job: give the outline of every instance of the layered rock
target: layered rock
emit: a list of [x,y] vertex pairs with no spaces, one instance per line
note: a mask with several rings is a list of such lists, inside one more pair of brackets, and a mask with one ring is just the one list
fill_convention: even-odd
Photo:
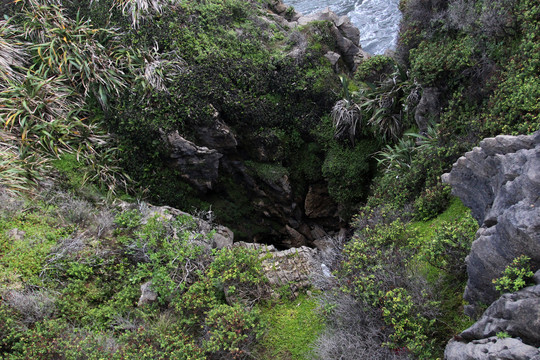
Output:
[[275,288],[283,286],[288,286],[293,292],[313,286],[322,287],[332,279],[331,275],[324,264],[319,259],[318,250],[304,246],[279,251],[273,246],[269,246],[258,244],[241,242],[237,242],[232,246],[238,246],[263,250],[261,255],[264,259],[262,263],[265,275],[268,279],[270,284]]
[[457,337],[449,342],[445,351],[445,360],[499,359],[518,360],[540,359],[540,300],[540,285],[536,285],[511,294],[505,294],[488,308],[478,322],[463,332]]
[[499,296],[492,281],[500,276],[513,259],[521,255],[526,255],[532,259],[531,264],[534,270],[540,269],[540,131],[530,136],[499,136],[481,141],[480,146],[467,153],[455,163],[451,172],[443,176],[443,181],[452,185],[452,192],[471,208],[473,215],[480,225],[470,253],[466,260],[469,279],[464,296],[471,305],[465,309],[468,314],[474,316],[480,304],[492,304],[476,323],[448,343],[445,353],[446,360],[478,359],[507,359],[511,360],[540,359],[540,271],[536,272],[534,279],[537,285],[523,289],[515,293]]
[[219,160],[223,155],[216,150],[205,147],[198,146],[182,137],[176,130],[164,136],[170,149],[170,164],[179,170],[183,178],[202,192],[206,192],[212,189],[213,185],[218,177]]
[[478,340],[495,336],[499,333],[504,332],[513,337],[519,338],[525,343],[536,347],[540,347],[540,285],[536,285],[511,294],[505,294],[496,301],[486,310],[481,318],[471,327],[461,333],[461,337],[468,341]]
[[445,360],[492,360],[496,359],[513,360],[540,360],[540,349],[524,344],[519,340],[511,338],[504,338],[500,339],[495,336],[486,339],[478,340],[465,344],[459,341],[453,340],[447,345],[444,356]]
[[[500,136],[483,140],[478,147],[467,153],[455,163],[451,172],[443,176],[443,181],[452,186],[452,193],[460,198],[466,206],[471,208],[472,214],[481,226],[477,233],[467,260],[467,270],[469,278],[464,297],[471,304],[490,304],[499,297],[492,280],[499,277],[505,268],[515,258],[521,255],[526,255],[531,258],[534,271],[540,267],[540,131],[530,136]],[[469,307],[468,312],[472,314],[475,308]]]

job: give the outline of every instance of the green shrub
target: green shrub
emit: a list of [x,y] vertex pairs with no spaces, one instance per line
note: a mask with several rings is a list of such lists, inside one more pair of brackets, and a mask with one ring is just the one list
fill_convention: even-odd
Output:
[[423,193],[414,201],[414,219],[425,221],[435,217],[448,207],[450,196],[450,186],[440,183],[435,184],[437,185],[425,189]]
[[469,254],[474,235],[478,227],[477,223],[470,215],[457,221],[451,222],[444,222],[438,225],[432,238],[423,244],[419,244],[421,248],[420,253],[420,258],[424,260],[434,267],[444,271],[448,275],[455,279],[462,280],[466,278],[466,268],[465,257]]
[[516,292],[530,284],[531,284],[531,280],[534,274],[530,266],[530,257],[523,255],[515,258],[504,270],[501,277],[493,280],[496,289],[502,293],[509,292]]
[[449,39],[444,37],[439,41],[424,41],[415,49],[411,50],[411,71],[421,84],[425,86],[431,86],[441,84],[445,82],[454,82],[461,76],[460,72],[474,63],[474,40],[470,37],[465,36],[457,39]]
[[371,174],[371,163],[370,155],[374,153],[377,149],[377,143],[372,140],[360,140],[354,148],[344,147],[337,144],[330,148],[323,164],[322,171],[324,178],[327,180],[329,193],[336,202],[343,204],[351,205],[365,197]]
[[392,326],[393,331],[388,340],[384,345],[397,350],[408,351],[418,356],[419,359],[434,359],[434,344],[435,340],[430,335],[431,329],[437,319],[427,319],[420,314],[415,312],[415,305],[405,289],[401,288],[397,288],[387,291],[384,295],[381,301],[382,305],[382,314],[386,324]]
[[410,254],[404,246],[407,240],[407,234],[405,226],[402,221],[396,220],[389,224],[378,224],[359,229],[351,240],[345,246],[343,251],[345,259],[341,265],[341,275],[348,279],[346,289],[351,292],[357,297],[371,304],[376,305],[383,294],[405,280],[405,266]]
[[381,81],[383,77],[388,75],[393,69],[394,61],[392,58],[382,55],[376,55],[365,60],[359,64],[356,70],[355,77],[356,80],[369,82],[374,83],[378,81]]
[[204,323],[208,338],[204,343],[204,349],[208,352],[212,354],[212,358],[227,359],[241,359],[248,356],[248,349],[260,334],[262,329],[261,325],[258,320],[258,313],[256,310],[246,311],[240,303],[232,306],[221,304],[211,309],[207,314]]

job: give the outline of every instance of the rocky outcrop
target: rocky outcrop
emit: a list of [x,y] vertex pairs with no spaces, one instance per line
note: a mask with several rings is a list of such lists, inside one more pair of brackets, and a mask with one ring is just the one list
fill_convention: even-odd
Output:
[[497,359],[512,360],[540,360],[540,349],[524,344],[519,340],[512,338],[498,338],[495,336],[486,339],[478,340],[465,344],[456,340],[452,340],[446,347],[444,356],[445,360],[493,360]]
[[[365,58],[371,56],[362,50],[360,44],[360,32],[351,22],[347,16],[339,16],[328,8],[321,12],[305,16],[298,17],[297,25],[303,26],[315,21],[327,21],[331,22],[330,32],[336,42],[337,48],[337,52],[347,66],[350,71],[354,71],[359,63]],[[335,65],[337,61],[335,52],[329,52],[327,58]]]
[[170,164],[179,170],[183,178],[199,190],[205,192],[212,189],[214,183],[218,177],[219,160],[223,155],[216,150],[198,146],[182,137],[177,131],[165,135],[166,142],[170,149]]
[[416,107],[415,113],[414,117],[419,129],[420,134],[426,134],[429,126],[431,122],[438,122],[440,111],[440,91],[436,88],[432,87],[428,87],[422,91],[422,95]]
[[443,176],[443,181],[451,185],[453,194],[457,196],[472,210],[472,214],[481,226],[477,233],[470,253],[466,260],[469,280],[463,297],[472,305],[466,309],[469,314],[474,314],[474,305],[481,303],[490,304],[499,297],[492,280],[499,277],[507,265],[515,258],[521,255],[526,255],[532,259],[531,264],[534,270],[540,268],[540,131],[530,136],[499,136],[483,140],[478,147],[467,153],[455,163],[451,172]]
[[140,289],[141,291],[141,295],[138,302],[137,306],[140,307],[145,305],[151,303],[155,302],[157,300],[158,294],[152,290],[152,283],[153,282],[149,281],[141,285]]
[[264,272],[273,288],[277,288],[283,286],[288,286],[293,292],[313,286],[320,287],[332,279],[325,265],[321,263],[318,257],[318,250],[304,246],[279,251],[273,246],[269,246],[258,244],[241,242],[237,242],[232,246],[238,246],[256,249],[262,249],[261,257],[264,259],[262,263]]
[[206,126],[199,126],[195,127],[196,136],[197,136],[199,144],[222,153],[234,152],[238,144],[235,136],[230,128],[219,116],[217,110],[214,115],[214,121],[210,124]]
[[501,332],[505,332],[512,337],[519,338],[525,343],[536,347],[540,347],[540,285],[536,285],[511,294],[505,294],[496,301],[486,310],[481,318],[472,326],[461,333],[461,337],[465,340],[470,341],[488,338],[496,335]]
[[484,359],[488,360],[495,359],[505,359],[516,360],[535,359],[540,360],[540,301],[540,285],[536,285],[511,294],[505,294],[491,305],[484,313],[480,320],[448,343],[445,352],[445,360]]
[[337,206],[334,201],[330,198],[326,184],[315,184],[310,186],[304,202],[306,216],[313,219],[331,217],[336,217],[337,210]]
[[[296,11],[292,7],[288,7],[279,0],[274,0],[268,5],[270,10],[283,19],[279,22],[283,25],[292,29],[298,26],[305,26],[312,22],[321,21],[327,21],[331,22],[330,32],[337,45],[336,52],[330,51],[325,55],[337,71],[337,62],[342,59],[349,71],[354,71],[359,63],[370,55],[362,50],[360,44],[360,33],[358,28],[353,25],[348,16],[339,16],[328,8],[320,12],[304,16]],[[296,58],[304,54],[302,47],[291,50],[290,55]],[[299,43],[307,45],[307,42],[299,42]]]

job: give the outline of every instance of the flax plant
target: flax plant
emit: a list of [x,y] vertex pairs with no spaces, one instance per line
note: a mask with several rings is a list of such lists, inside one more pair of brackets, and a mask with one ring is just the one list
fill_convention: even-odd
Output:
[[93,28],[89,22],[77,17],[73,19],[66,16],[61,5],[53,0],[26,0],[15,24],[14,17],[0,22],[0,122],[2,129],[2,167],[0,171],[0,180],[15,190],[32,182],[23,182],[21,175],[31,180],[43,175],[48,169],[48,162],[64,153],[74,153],[88,170],[87,178],[113,190],[120,184],[125,185],[128,181],[116,165],[115,156],[118,150],[110,145],[110,138],[92,117],[97,109],[90,110],[89,101],[96,99],[106,111],[110,94],[118,96],[130,83],[136,61],[133,54],[121,46],[120,35],[113,30]]

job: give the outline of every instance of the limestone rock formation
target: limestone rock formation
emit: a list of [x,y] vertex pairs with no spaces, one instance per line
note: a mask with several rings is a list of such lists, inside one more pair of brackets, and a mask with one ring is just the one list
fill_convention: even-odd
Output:
[[293,291],[314,286],[320,286],[330,279],[329,275],[324,271],[325,267],[318,259],[318,250],[304,246],[279,251],[273,246],[269,246],[258,244],[241,242],[237,242],[232,246],[239,246],[248,248],[263,249],[264,251],[261,255],[264,259],[262,264],[263,270],[271,285],[277,287],[287,285]]
[[212,189],[213,183],[218,179],[218,174],[219,160],[223,155],[216,150],[198,146],[182,137],[177,131],[169,133],[165,137],[170,150],[171,165],[179,169],[183,177],[200,191],[205,192]]
[[512,360],[540,360],[540,349],[531,346],[523,344],[520,340],[511,338],[504,338],[500,339],[495,336],[486,339],[478,340],[465,344],[455,340],[450,341],[445,350],[444,360],[493,360],[497,359]]
[[[469,328],[461,333],[459,337],[450,341],[445,350],[445,360],[451,360],[484,359],[489,360],[493,359],[528,360],[533,359],[540,360],[540,308],[540,285],[536,285],[511,294],[505,294],[487,309],[479,321]],[[501,333],[508,337],[499,338]]]
[[[452,193],[460,198],[472,211],[473,216],[481,226],[477,233],[467,260],[468,283],[463,297],[471,304],[489,304],[498,298],[498,293],[495,289],[492,280],[499,277],[507,265],[515,258],[521,255],[526,255],[532,259],[531,264],[534,270],[540,269],[540,131],[530,136],[499,136],[483,140],[478,147],[467,153],[455,163],[451,172],[442,176],[444,181],[452,186]],[[475,308],[469,308],[468,312],[472,314]]]
[[496,301],[486,310],[481,318],[472,326],[461,333],[461,337],[468,341],[483,339],[497,335],[497,333],[504,332],[515,338],[520,338],[524,343],[536,347],[540,347],[540,285],[536,285],[511,294],[505,294]]
[[149,281],[141,285],[140,290],[141,288],[141,295],[138,302],[137,306],[139,306],[140,307],[153,302],[157,300],[158,294],[152,290],[152,283],[153,282]]

